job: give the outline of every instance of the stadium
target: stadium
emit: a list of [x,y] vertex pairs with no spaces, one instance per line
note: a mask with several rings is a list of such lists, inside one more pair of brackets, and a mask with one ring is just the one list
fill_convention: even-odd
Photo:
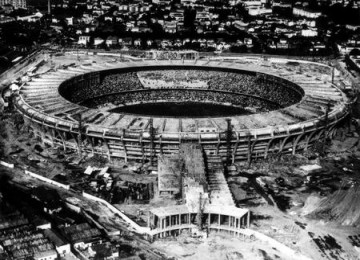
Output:
[[120,158],[126,161],[133,160],[156,162],[158,155],[178,153],[180,143],[199,143],[207,155],[219,155],[224,161],[237,162],[267,157],[271,154],[286,153],[295,153],[309,148],[318,141],[335,134],[338,125],[349,113],[348,104],[349,100],[341,90],[344,80],[338,71],[327,65],[307,61],[255,56],[185,60],[130,59],[126,61],[111,61],[83,63],[78,62],[31,77],[29,81],[20,88],[20,94],[16,97],[15,105],[24,117],[35,136],[41,138],[42,142],[59,147],[107,156],[109,160]]

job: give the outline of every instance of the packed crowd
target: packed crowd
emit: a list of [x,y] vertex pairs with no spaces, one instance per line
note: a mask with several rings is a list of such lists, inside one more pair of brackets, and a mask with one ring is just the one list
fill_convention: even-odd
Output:
[[166,82],[170,82],[179,80],[182,81],[189,81],[200,80],[207,81],[211,79],[211,77],[216,76],[219,72],[212,71],[198,70],[194,70],[188,69],[184,70],[178,69],[180,70],[161,70],[143,71],[139,71],[138,74],[139,77],[144,77],[148,79],[158,80],[162,80]]
[[138,76],[140,80],[146,88],[207,88],[208,86],[207,82],[209,81],[211,77],[216,76],[209,71],[201,70],[195,70],[188,69],[184,70],[163,70],[141,71],[138,72]]
[[113,95],[109,95],[96,98],[84,105],[95,108],[108,107],[120,106],[144,102],[145,103],[162,101],[175,102],[209,102],[221,104],[229,104],[243,108],[252,107],[257,108],[258,112],[270,111],[271,110],[278,109],[280,106],[272,102],[269,102],[265,100],[249,96],[239,94],[227,93],[206,90],[206,91],[183,89],[185,90],[173,89],[165,89],[161,90],[145,90],[134,92],[130,92]]
[[101,83],[94,86],[89,86],[85,84],[77,86],[75,90],[72,90],[69,100],[76,103],[83,101],[85,99],[90,99],[98,96],[125,91],[143,89],[143,86],[137,76],[136,72],[127,72],[125,73],[111,74],[107,75],[102,79]]
[[[188,101],[203,101],[219,103],[230,103],[235,105],[248,106],[259,106],[263,107],[266,99],[271,103],[276,103],[280,107],[288,106],[301,100],[302,94],[299,89],[283,79],[259,73],[241,73],[185,69],[187,70],[178,69],[180,70],[157,70],[121,73],[105,75],[100,84],[89,86],[85,84],[77,86],[69,98],[72,102],[79,103],[92,107],[98,107],[102,105],[97,102],[104,99],[104,104],[113,103],[125,104],[151,100]],[[161,89],[161,91],[134,91],[137,93],[127,93],[130,91],[145,89],[152,90],[157,90]],[[205,92],[198,91],[195,95],[190,89],[208,90]],[[226,93],[218,93],[217,91],[236,93],[243,94],[243,96]],[[109,97],[109,95],[115,95],[117,98]],[[190,91],[183,91],[178,89],[186,89]],[[267,110],[266,104],[263,110]],[[245,95],[254,96],[251,98]],[[251,101],[244,101],[244,98]]]
[[277,82],[273,81],[273,78],[269,79],[261,75],[255,76],[243,74],[231,73],[222,73],[221,76],[212,78],[209,82],[209,89],[233,92],[236,93],[242,93],[255,96],[266,99],[270,101],[274,102],[282,106],[287,106],[301,99],[301,94],[300,94],[292,88],[285,86],[281,82]]
[[292,87],[288,87],[286,82],[280,81],[273,77],[269,78],[260,74],[256,75],[241,73],[215,71],[195,70],[155,70],[153,71],[148,71],[138,72],[138,75],[141,81],[146,88],[159,88],[163,89],[170,88],[206,88],[210,90],[226,91],[251,95],[267,99],[283,106],[287,106],[301,99],[301,94]]

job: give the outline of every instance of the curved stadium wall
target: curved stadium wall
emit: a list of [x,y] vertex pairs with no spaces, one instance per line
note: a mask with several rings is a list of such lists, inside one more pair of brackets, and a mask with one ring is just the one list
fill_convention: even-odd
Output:
[[[315,96],[308,95],[322,110],[326,102],[332,102],[332,109],[326,112],[317,112],[320,116],[307,118],[295,114],[288,109],[299,104],[304,105],[307,94],[303,87],[279,76],[256,71],[232,67],[232,63],[223,62],[222,66],[214,67],[214,64],[198,65],[191,63],[174,65],[175,61],[170,64],[152,65],[139,63],[135,64],[127,64],[122,68],[96,70],[92,68],[89,72],[73,72],[59,71],[55,72],[54,80],[60,74],[61,82],[47,88],[35,83],[22,89],[16,100],[16,106],[29,124],[34,134],[44,142],[67,149],[74,149],[89,153],[96,153],[106,155],[110,158],[122,158],[126,160],[137,160],[156,159],[156,155],[177,153],[180,142],[195,142],[200,143],[207,154],[218,154],[224,159],[230,155],[232,162],[268,157],[271,153],[295,153],[309,148],[318,140],[335,133],[337,124],[348,114],[346,103],[343,98],[336,100],[328,100]],[[295,122],[263,127],[255,127],[240,126],[240,122],[247,122],[246,115],[233,117],[186,119],[163,118],[134,115],[117,115],[120,121],[111,126],[101,122],[104,117],[106,122],[115,116],[110,113],[100,111],[98,105],[104,102],[103,97],[110,97],[115,100],[125,95],[130,95],[136,92],[162,92],[177,91],[173,89],[141,89],[102,93],[102,95],[88,96],[81,95],[80,99],[75,99],[73,93],[77,90],[90,89],[100,83],[105,76],[116,73],[135,72],[139,70],[170,69],[209,70],[242,73],[253,75],[276,84],[284,91],[288,91],[296,100],[285,100],[282,105],[267,96],[266,101],[270,106],[265,113],[270,113],[274,111],[284,117],[293,117]],[[220,95],[238,95],[243,105],[249,94],[243,93],[235,93],[212,90]],[[55,105],[44,109],[46,100],[52,100],[60,105],[58,110]],[[184,126],[188,119],[199,125],[192,130]],[[176,122],[178,130],[168,129],[169,122]],[[178,91],[191,91],[199,93],[210,90],[178,89]],[[335,90],[331,89],[331,96],[343,94],[334,86]],[[238,123],[231,126],[229,132],[226,118]],[[74,110],[64,112],[60,112],[66,104]],[[251,97],[261,104],[265,97]],[[41,95],[47,98],[41,102]],[[166,100],[157,99],[156,101],[166,102]],[[35,97],[35,90],[40,97]],[[82,70],[86,71],[86,67],[82,66]],[[82,115],[79,122],[78,115]],[[323,91],[327,94],[325,87]]]

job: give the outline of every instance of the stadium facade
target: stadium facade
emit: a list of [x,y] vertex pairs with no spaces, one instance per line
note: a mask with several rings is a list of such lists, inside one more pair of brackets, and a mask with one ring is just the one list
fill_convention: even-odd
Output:
[[[21,87],[19,96],[16,97],[15,105],[30,126],[32,132],[45,143],[63,148],[105,155],[109,158],[122,158],[126,160],[147,160],[156,162],[158,155],[178,153],[180,143],[200,143],[206,154],[219,156],[224,160],[235,162],[267,157],[271,154],[284,153],[293,153],[308,149],[317,141],[334,135],[338,125],[349,113],[349,100],[340,89],[343,80],[342,75],[331,67],[323,64],[298,60],[288,60],[284,58],[247,57],[215,58],[188,60],[145,60],[122,62],[89,63],[69,66],[32,77],[30,81]],[[193,87],[153,88],[145,86],[146,80],[142,80],[142,89],[131,88],[136,85],[130,79],[129,86],[118,89],[105,88],[105,93],[99,93],[99,85],[108,76],[112,78],[125,73],[138,73],[144,71],[160,71],[163,70],[214,71],[218,73],[237,73],[243,75],[249,75],[259,82],[263,80],[268,82],[266,91],[261,89],[262,84],[249,85],[249,92],[218,89],[207,89]],[[199,97],[202,102],[210,102],[231,97],[235,100],[226,105],[241,106],[254,112],[246,115],[198,118],[181,118],[162,116],[144,116],[136,114],[116,113],[109,112],[109,107],[102,107],[101,103],[108,102],[120,106],[131,100],[131,104],[146,102],[176,102],[175,91],[194,97]],[[216,97],[208,98],[209,92],[214,92]],[[273,86],[273,92],[269,92],[269,86]],[[262,104],[266,104],[266,109],[262,109]],[[253,88],[260,88],[257,93]],[[255,108],[250,107],[255,103]]]

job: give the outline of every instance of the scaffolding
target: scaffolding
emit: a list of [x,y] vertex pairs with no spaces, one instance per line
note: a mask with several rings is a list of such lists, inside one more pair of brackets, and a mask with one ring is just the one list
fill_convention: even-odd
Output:
[[150,118],[149,125],[150,144],[150,160],[151,166],[153,166],[155,153],[155,146],[154,142],[155,138],[155,130],[153,126],[153,118]]

